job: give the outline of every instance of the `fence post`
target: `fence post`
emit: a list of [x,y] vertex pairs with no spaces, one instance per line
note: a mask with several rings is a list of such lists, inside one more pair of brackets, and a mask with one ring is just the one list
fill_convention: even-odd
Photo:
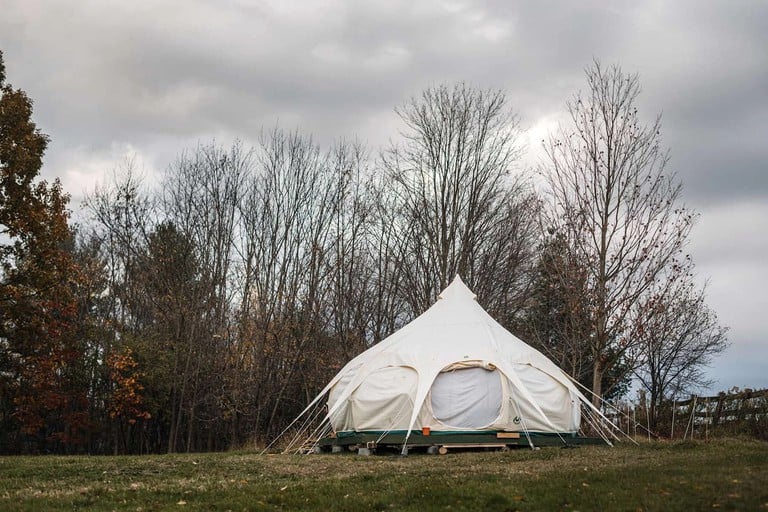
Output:
[[670,439],[674,439],[675,416],[676,404],[676,399],[673,399],[672,410],[672,415],[671,430]]
[[696,395],[691,395],[689,410],[689,416],[683,440],[687,439],[689,428],[691,431],[691,438],[693,439],[694,435],[695,425],[695,421]]
[[736,417],[737,424],[741,424],[745,417],[745,403],[746,397],[748,395],[746,390],[736,396],[738,397],[738,407]]
[[637,405],[634,405],[632,411],[632,417],[634,432],[634,437],[638,436],[637,435],[637,428],[636,413]]
[[705,427],[705,440],[708,441],[708,430],[710,419],[710,402],[709,398],[707,398],[706,402],[706,406]]
[[725,397],[725,392],[720,392],[717,399],[717,403],[713,417],[713,428],[719,424]]

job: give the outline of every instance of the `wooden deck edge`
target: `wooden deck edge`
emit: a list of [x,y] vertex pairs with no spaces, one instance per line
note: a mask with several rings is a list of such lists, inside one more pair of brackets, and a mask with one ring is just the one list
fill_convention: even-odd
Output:
[[[502,447],[528,446],[532,444],[536,446],[602,445],[606,442],[601,438],[581,437],[570,434],[535,434],[495,432],[481,433],[459,433],[455,434],[443,433],[425,436],[420,432],[414,432],[408,438],[407,447],[419,448],[434,446],[475,447],[480,448],[485,446]],[[329,449],[333,446],[402,446],[405,440],[405,433],[386,433],[388,434],[359,432],[360,433],[346,433],[332,437],[323,438],[318,441],[319,447]]]

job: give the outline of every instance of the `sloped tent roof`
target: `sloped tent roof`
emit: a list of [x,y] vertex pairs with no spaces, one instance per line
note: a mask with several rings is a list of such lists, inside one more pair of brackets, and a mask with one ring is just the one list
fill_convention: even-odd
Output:
[[[475,296],[458,276],[440,295],[436,303],[413,321],[381,342],[352,359],[327,385],[309,407],[328,395],[328,410],[325,418],[336,431],[383,431],[420,429],[428,425],[433,431],[480,430],[494,430],[565,433],[579,431],[581,404],[602,416],[579,391],[569,377],[543,354],[508,332],[479,305]],[[496,409],[478,406],[478,388],[500,402]],[[455,409],[445,413],[444,404]],[[500,373],[501,379],[491,377]],[[466,367],[474,372],[463,372]]]

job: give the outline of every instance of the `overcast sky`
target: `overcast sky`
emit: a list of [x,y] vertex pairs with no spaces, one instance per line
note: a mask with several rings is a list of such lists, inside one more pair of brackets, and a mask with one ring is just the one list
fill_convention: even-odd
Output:
[[545,1],[308,1],[186,0],[149,2],[0,0],[0,48],[4,51],[8,81],[28,92],[35,102],[35,121],[51,138],[43,175],[61,178],[77,209],[85,191],[105,180],[124,157],[132,155],[150,178],[164,169],[180,151],[202,141],[255,140],[261,127],[297,128],[325,144],[342,137],[358,137],[374,149],[397,137],[398,124],[392,108],[431,85],[462,80],[483,88],[502,88],[519,114],[531,143],[523,165],[534,166],[540,152],[538,141],[563,118],[565,101],[585,85],[583,70],[595,59],[639,73],[643,89],[639,107],[647,120],[663,112],[663,140],[671,151],[671,166],[684,182],[684,201],[701,213],[690,247],[701,281],[709,279],[708,300],[730,332],[731,348],[715,362],[710,372],[717,390],[739,387],[768,387],[768,256],[768,1]]

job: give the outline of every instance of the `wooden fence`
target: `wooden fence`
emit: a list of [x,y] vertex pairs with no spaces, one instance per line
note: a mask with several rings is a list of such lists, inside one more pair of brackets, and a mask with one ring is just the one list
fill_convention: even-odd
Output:
[[607,410],[606,415],[617,426],[629,435],[667,438],[675,439],[706,438],[711,435],[734,434],[745,434],[768,440],[768,389],[758,390],[734,390],[729,393],[722,392],[714,396],[703,396],[693,395],[688,398],[663,402],[656,415],[656,420],[652,421],[645,398],[641,393],[637,403],[623,403]]

